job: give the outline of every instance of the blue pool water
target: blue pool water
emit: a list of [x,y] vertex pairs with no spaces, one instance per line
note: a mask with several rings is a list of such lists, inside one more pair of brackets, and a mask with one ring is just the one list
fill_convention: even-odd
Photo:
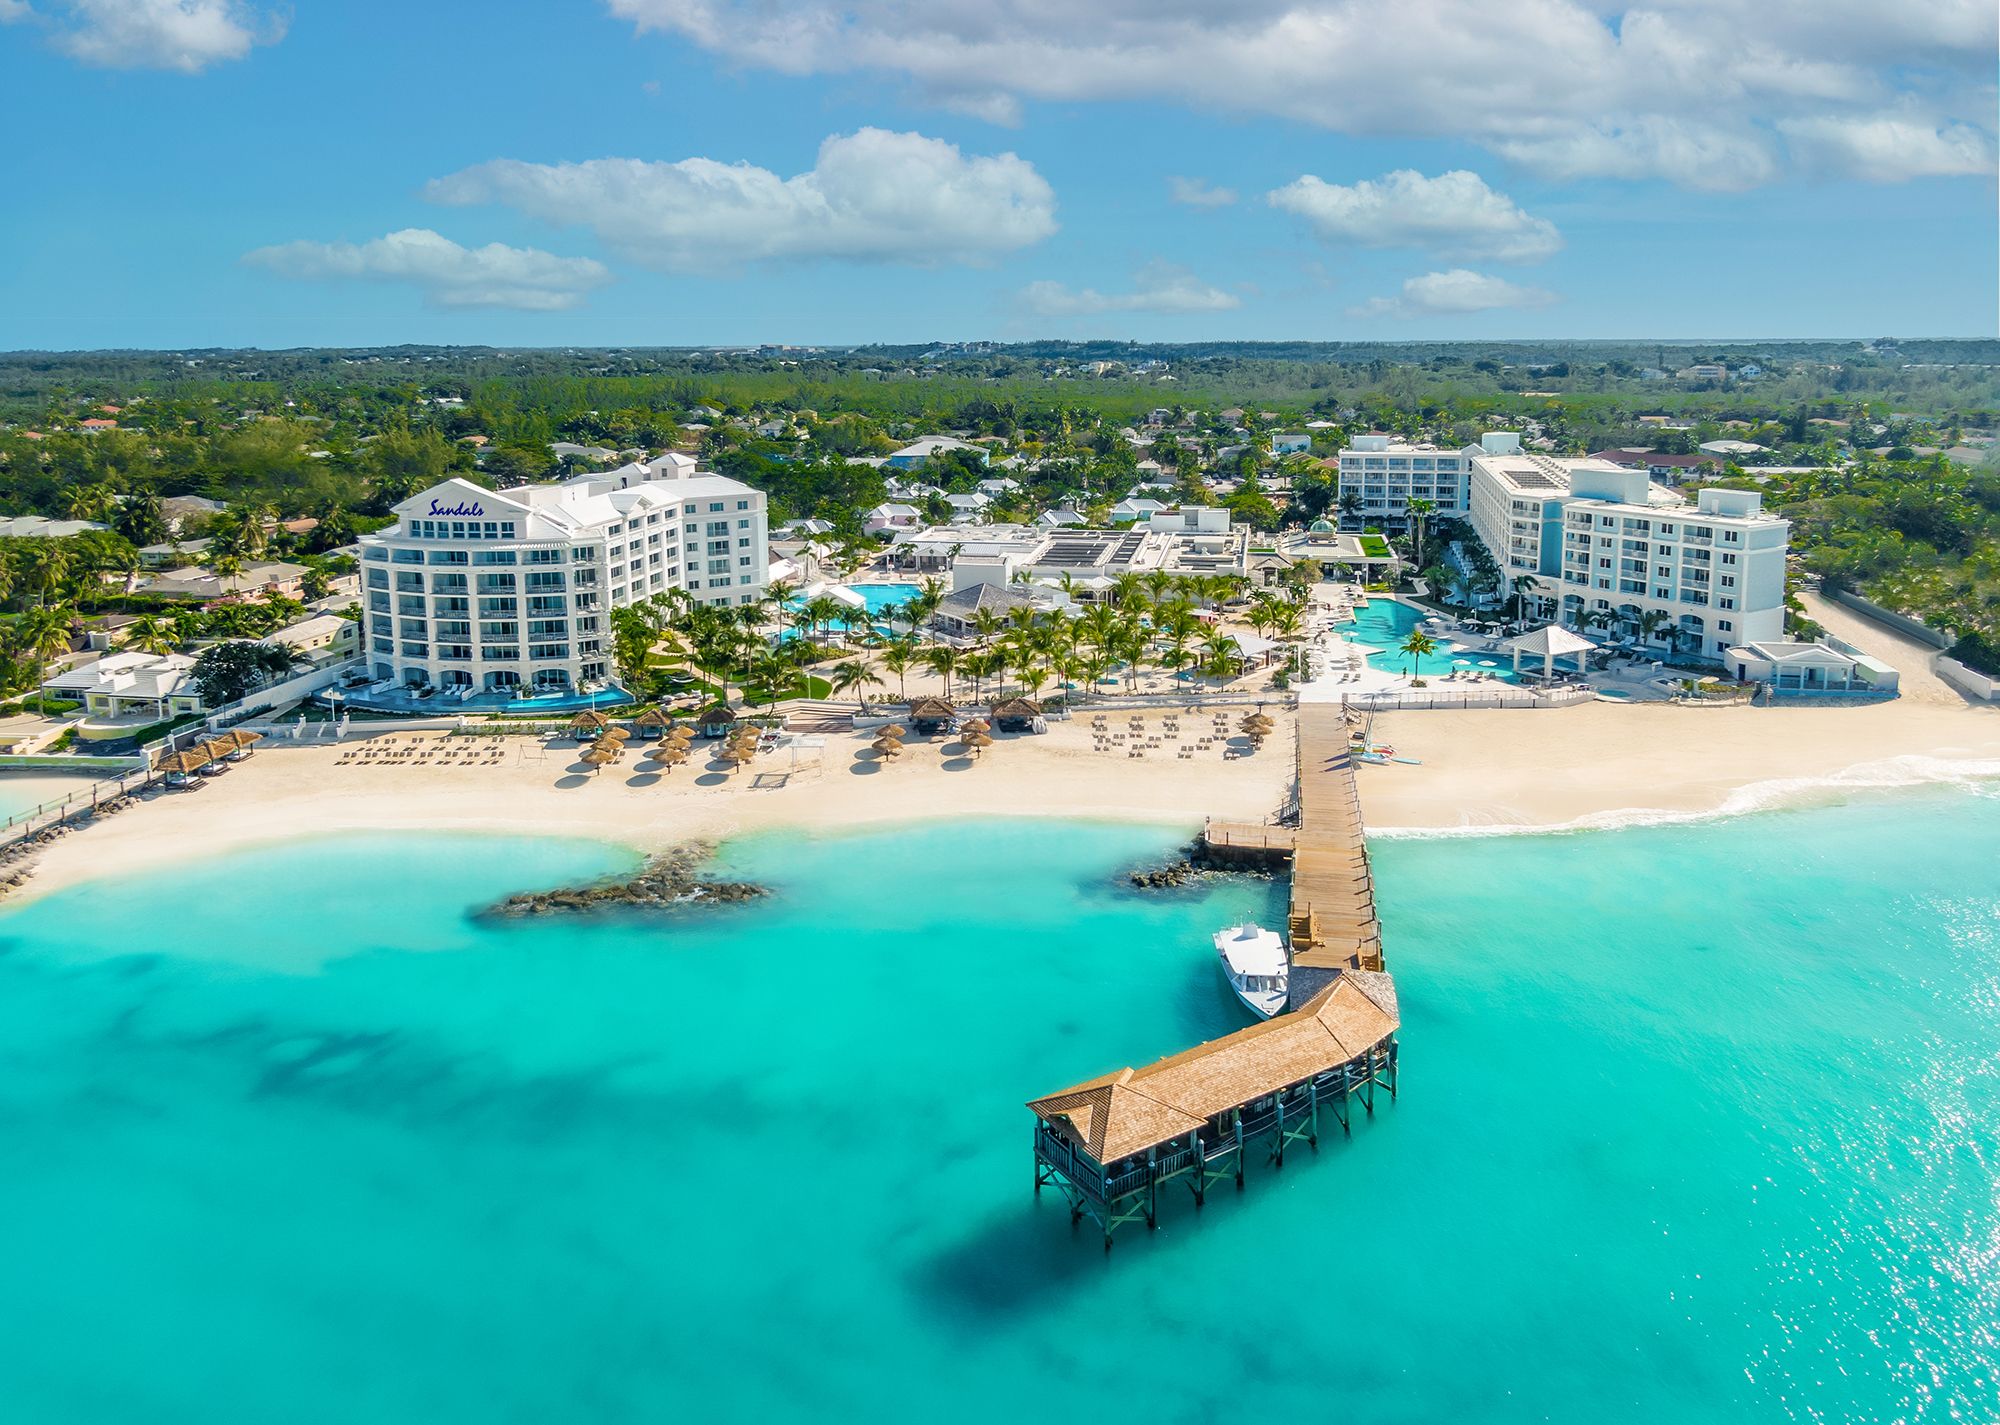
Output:
[[[1369,656],[1369,665],[1389,672],[1409,674],[1413,659],[1399,648],[1406,637],[1423,622],[1425,614],[1403,602],[1376,597],[1357,611],[1353,620],[1342,632],[1369,646],[1385,650]],[[1419,676],[1436,677],[1453,670],[1460,661],[1481,672],[1506,682],[1517,682],[1511,653],[1483,651],[1475,647],[1440,640],[1438,650],[1417,660]]]
[[[907,583],[885,583],[881,584],[858,584],[849,586],[866,601],[865,616],[858,610],[852,622],[864,617],[871,622],[880,617],[885,610],[903,604],[921,592],[921,586]],[[795,596],[785,604],[788,609],[796,609],[803,600]]]
[[560,883],[630,863],[626,853],[578,842],[434,835],[312,840],[51,896],[0,916],[0,1251],[9,1267],[0,1387],[10,1421],[505,1425],[559,1421],[1154,1420],[1686,1422],[1990,1420],[2000,1406],[2000,800],[1955,790],[1697,825],[1554,837],[1379,842],[1376,865],[1405,1021],[1402,1101],[1280,1170],[1253,1159],[1246,1191],[1170,1200],[1160,1232],[1125,1236],[1109,1258],[1030,1185],[1028,1097],[1240,1025],[1206,945],[1215,926],[1279,910],[1272,884],[1240,881],[1150,897],[1121,890],[1116,872],[1173,844],[1182,831],[1027,820],[745,840],[726,848],[725,869],[773,884],[769,901],[677,919],[630,914],[489,924],[466,912],[513,888]]

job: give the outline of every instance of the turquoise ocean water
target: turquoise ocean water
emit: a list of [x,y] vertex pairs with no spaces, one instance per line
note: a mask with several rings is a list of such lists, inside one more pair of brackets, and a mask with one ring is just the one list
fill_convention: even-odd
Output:
[[1031,1189],[1029,1096],[1238,1026],[1206,948],[1216,925],[1274,909],[1273,887],[1249,881],[1144,898],[1119,889],[1117,871],[1172,844],[1174,832],[1068,823],[1004,823],[733,843],[727,867],[778,888],[770,902],[687,917],[474,923],[469,905],[624,865],[624,853],[577,843],[437,836],[342,839],[270,849],[117,886],[77,887],[0,917],[0,1416],[21,1424],[884,1420],[1987,1421],[2000,1401],[2000,799],[1940,790],[1687,826],[1566,836],[1381,842],[1379,880],[1404,1013],[1403,1100],[1354,1132],[1193,1208],[1176,1196],[1158,1233],[1123,1235],[1111,1257]]

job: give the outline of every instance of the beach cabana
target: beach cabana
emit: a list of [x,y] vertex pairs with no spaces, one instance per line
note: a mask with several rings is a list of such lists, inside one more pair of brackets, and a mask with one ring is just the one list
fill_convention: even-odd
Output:
[[231,761],[242,761],[250,755],[249,749],[252,744],[262,740],[262,734],[238,729],[233,729],[204,744],[212,757],[225,757]]
[[602,713],[587,710],[578,713],[570,720],[569,729],[579,735],[601,731],[608,725],[608,720]]
[[1002,732],[1036,731],[1042,719],[1042,707],[1036,702],[1023,696],[1000,701],[992,709],[993,722]]
[[633,725],[640,730],[642,737],[656,737],[662,735],[672,721],[665,712],[656,707],[643,710],[634,721]]
[[1573,655],[1579,673],[1587,672],[1588,655],[1599,646],[1590,639],[1556,624],[1551,624],[1508,640],[1506,645],[1512,650],[1514,672],[1520,673],[1522,655],[1539,656],[1543,659],[1545,680],[1553,677],[1555,658]]
[[726,737],[738,722],[737,714],[725,704],[717,703],[705,709],[695,717],[695,723],[701,736],[712,739]]
[[923,697],[912,702],[909,714],[911,723],[920,734],[929,735],[952,730],[957,726],[957,710],[947,701],[938,697]]
[[161,757],[157,765],[157,770],[166,773],[172,785],[185,786],[190,784],[190,780],[211,758],[205,747],[197,746]]

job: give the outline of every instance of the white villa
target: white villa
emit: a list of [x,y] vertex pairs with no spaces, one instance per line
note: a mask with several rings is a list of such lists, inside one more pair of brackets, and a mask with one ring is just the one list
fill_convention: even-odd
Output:
[[751,486],[697,469],[691,457],[672,453],[604,473],[495,492],[454,477],[395,506],[396,525],[361,540],[368,654],[377,681],[462,693],[575,692],[609,680],[609,611],[679,589],[707,605],[747,605],[763,595],[769,564],[765,495]]
[[1899,674],[1891,665],[1837,641],[1814,643],[1774,640],[1733,647],[1726,651],[1725,663],[1738,681],[1766,683],[1776,695],[1894,694],[1899,688]]
[[195,660],[186,655],[120,651],[47,679],[42,690],[47,695],[82,702],[91,717],[145,716],[162,719],[203,710],[202,698],[189,679]]

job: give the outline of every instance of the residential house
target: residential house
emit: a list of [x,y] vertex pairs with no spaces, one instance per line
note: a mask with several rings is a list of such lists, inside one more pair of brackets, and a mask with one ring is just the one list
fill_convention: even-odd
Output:
[[266,561],[245,564],[239,573],[222,576],[206,569],[192,566],[168,570],[139,584],[137,591],[158,597],[195,602],[203,602],[262,594],[275,594],[295,598],[299,596],[307,569],[303,566],[285,561]]
[[264,645],[288,647],[318,668],[344,662],[359,652],[359,625],[353,620],[329,613],[312,616],[274,631],[259,641]]
[[190,677],[196,660],[186,655],[125,651],[107,654],[95,661],[50,677],[41,689],[47,695],[82,702],[91,717],[141,717],[155,721],[203,710],[202,700]]
[[1310,452],[1312,441],[1310,434],[1304,431],[1287,431],[1275,434],[1272,438],[1272,453],[1278,456]]
[[182,567],[190,563],[203,561],[214,541],[204,538],[181,542],[169,541],[140,547],[137,551],[140,568],[154,571]]
[[872,535],[919,528],[923,522],[922,512],[913,505],[894,503],[883,503],[870,510],[864,520],[864,532]]

